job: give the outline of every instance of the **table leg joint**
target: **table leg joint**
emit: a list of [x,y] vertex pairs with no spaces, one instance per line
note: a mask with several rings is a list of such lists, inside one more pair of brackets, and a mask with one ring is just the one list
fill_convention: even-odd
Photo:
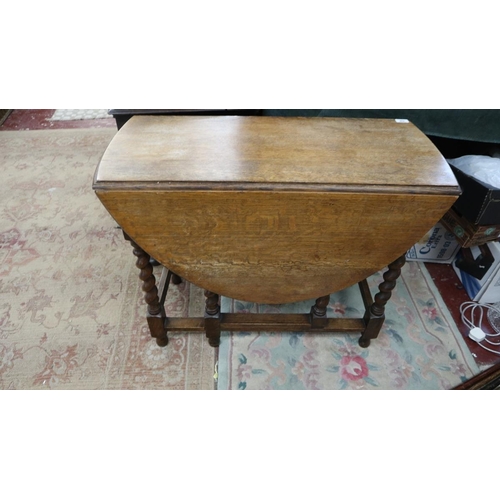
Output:
[[204,322],[206,334],[210,346],[215,347],[220,346],[221,318],[219,299],[219,295],[207,290],[205,292],[206,301],[204,317]]

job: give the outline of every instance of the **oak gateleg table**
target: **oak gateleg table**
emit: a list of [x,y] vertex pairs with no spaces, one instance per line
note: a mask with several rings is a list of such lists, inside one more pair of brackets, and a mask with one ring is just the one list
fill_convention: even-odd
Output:
[[[442,217],[461,193],[450,167],[431,141],[408,120],[235,116],[133,116],[115,135],[97,167],[93,187],[100,201],[123,230],[126,239],[131,241],[147,305],[147,319],[151,334],[161,347],[168,344],[168,331],[205,332],[211,346],[219,346],[221,331],[359,332],[362,348],[378,336],[384,321],[385,307],[405,262],[404,253]],[[170,284],[184,279],[205,290],[206,306],[203,318],[167,318],[163,304]],[[277,304],[316,299],[309,314],[255,314],[221,313],[219,296],[258,303]],[[359,318],[327,318],[327,308],[330,294],[358,283],[366,312]],[[365,278],[388,266],[377,293],[372,297]],[[157,284],[150,258],[164,265],[164,271]]]

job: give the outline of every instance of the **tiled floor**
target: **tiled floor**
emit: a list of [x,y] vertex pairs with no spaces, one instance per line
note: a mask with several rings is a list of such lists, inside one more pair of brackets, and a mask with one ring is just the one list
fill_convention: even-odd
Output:
[[[468,330],[462,323],[459,312],[459,308],[462,303],[470,300],[462,286],[456,274],[450,265],[440,264],[427,264],[428,269],[449,310],[478,364],[486,366],[500,362],[500,356],[489,352],[483,349],[467,337]],[[70,119],[84,114],[72,114],[67,109],[59,115],[63,119],[51,120],[56,110],[51,110],[13,110],[1,126],[0,130],[26,130],[97,127],[116,127],[116,122],[112,117],[95,119]],[[490,330],[485,320],[485,330]],[[106,116],[102,112],[99,116]]]

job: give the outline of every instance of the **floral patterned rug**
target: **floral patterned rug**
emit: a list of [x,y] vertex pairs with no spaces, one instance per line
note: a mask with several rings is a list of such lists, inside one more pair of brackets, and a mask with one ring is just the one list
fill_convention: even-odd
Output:
[[[103,207],[92,190],[92,178],[101,156],[116,131],[115,129],[85,129],[0,132],[0,160],[3,172],[0,193],[0,389],[214,389],[215,352],[202,335],[174,334],[167,348],[161,348],[150,338],[141,286],[131,247],[123,238],[121,231]],[[201,315],[203,310],[203,295],[200,289],[184,283],[169,290],[166,308],[168,315]]]
[[[358,347],[359,334],[261,333],[223,333],[219,350],[218,373],[218,389],[422,389],[449,389],[479,373],[478,368],[424,266],[419,263],[410,262],[405,265],[392,297],[386,308],[386,320],[378,338],[366,349]],[[328,312],[329,317],[363,317],[363,304],[357,285],[331,296]],[[222,312],[257,312],[308,313],[314,301],[278,306],[263,306],[222,298]],[[368,279],[372,294],[376,293],[378,284],[382,281],[382,271]]]

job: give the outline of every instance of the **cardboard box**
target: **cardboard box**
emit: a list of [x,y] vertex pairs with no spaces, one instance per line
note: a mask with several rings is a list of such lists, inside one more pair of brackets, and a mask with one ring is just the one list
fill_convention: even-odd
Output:
[[458,213],[465,217],[473,224],[484,226],[487,225],[500,225],[500,189],[494,187],[486,183],[466,174],[452,165],[450,165],[462,190],[462,193],[454,204],[453,207]]
[[482,304],[500,302],[500,242],[490,242],[483,245],[472,247],[467,249],[463,248],[458,252],[453,263],[453,267],[471,300]]
[[410,248],[406,254],[407,261],[416,261],[427,262],[444,263],[448,264],[452,263],[460,247],[453,234],[449,231],[439,222],[417,243]]
[[440,221],[446,229],[453,233],[460,246],[464,248],[467,248],[484,244],[488,242],[497,240],[500,236],[500,225],[492,225],[482,226],[473,224],[465,217],[460,214],[452,207],[443,217]]

